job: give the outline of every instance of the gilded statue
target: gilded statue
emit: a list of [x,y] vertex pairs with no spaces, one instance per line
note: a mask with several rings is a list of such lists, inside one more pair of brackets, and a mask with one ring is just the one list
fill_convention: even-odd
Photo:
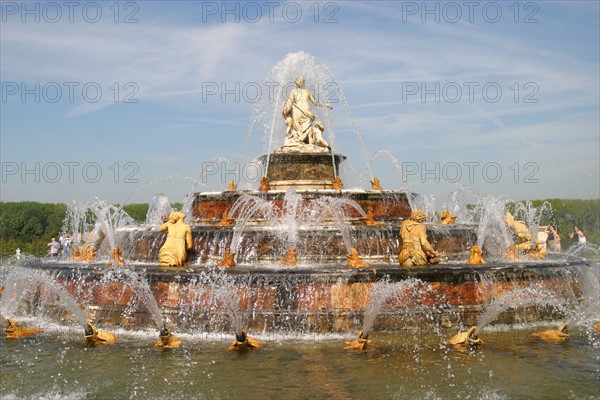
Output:
[[170,213],[168,221],[163,224],[159,229],[161,231],[168,231],[166,240],[159,252],[159,258],[161,266],[183,266],[187,261],[187,253],[192,247],[192,232],[190,226],[184,223],[186,215],[179,211],[174,211]]
[[271,190],[269,181],[264,177],[261,177],[260,181],[259,190],[260,191],[267,191]]
[[111,257],[107,264],[108,265],[125,265],[126,261],[122,258],[122,251],[119,246],[115,246],[111,253]]
[[179,347],[183,343],[179,338],[172,334],[170,329],[166,326],[161,329],[159,336],[160,340],[161,341],[154,344],[154,348],[155,347],[166,349],[170,349]]
[[342,180],[340,176],[337,176],[332,182],[332,188],[336,190],[340,190],[344,189],[344,186]]
[[513,215],[509,212],[507,212],[505,217],[505,221],[509,229],[510,229],[520,242],[516,246],[516,250],[527,251],[532,248],[531,238],[532,240],[531,234],[524,221],[515,220]]
[[236,341],[227,349],[232,350],[239,350],[258,349],[262,347],[261,342],[256,339],[252,337],[248,336],[243,329],[240,334],[236,334]]
[[228,186],[227,190],[230,191],[235,191],[237,189],[237,185],[236,185],[234,180],[230,180]]
[[375,176],[373,179],[373,181],[370,181],[372,188],[372,190],[376,191],[376,190],[380,191],[383,190],[383,189],[380,183],[379,178]]
[[426,228],[424,224],[426,217],[425,211],[420,210],[414,210],[411,214],[410,218],[403,221],[401,225],[400,232],[402,240],[402,245],[399,257],[399,261],[402,266],[407,267],[423,266],[428,264],[436,264],[440,262],[439,258],[440,254],[431,246],[427,239]]
[[350,342],[345,342],[346,346],[345,349],[352,350],[365,350],[367,347],[371,342],[371,340],[368,340],[368,334],[363,334],[363,331],[360,331],[357,337],[354,341]]
[[296,266],[298,262],[297,257],[297,252],[295,248],[289,248],[287,251],[286,256],[282,259],[280,260],[280,264],[283,266]]
[[229,210],[225,210],[223,213],[220,221],[212,225],[215,226],[228,226],[232,225],[235,220],[228,217],[229,211]]
[[449,210],[445,209],[440,211],[440,219],[439,224],[453,224],[457,218],[457,216],[452,215]]
[[536,338],[549,342],[559,343],[563,342],[568,341],[569,335],[567,332],[568,324],[564,324],[557,329],[552,329],[540,332],[534,332],[529,336]]
[[362,221],[367,225],[381,225],[381,223],[375,220],[374,216],[373,207],[368,205],[366,213],[366,218],[362,218]]
[[361,259],[357,250],[353,247],[351,249],[351,254],[346,254],[349,266],[353,268],[364,268],[369,266]]
[[510,230],[511,230],[520,242],[516,245],[516,249],[521,251],[527,255],[527,257],[537,259],[543,259],[546,255],[546,248],[539,242],[532,243],[532,236],[524,221],[516,221],[511,213],[507,212],[506,214],[505,221]]
[[14,320],[10,318],[6,318],[7,324],[8,322],[8,327],[4,328],[5,333],[7,338],[21,338],[26,337],[37,334],[42,332],[42,330],[35,328],[24,328],[18,325]]
[[222,258],[216,265],[216,266],[221,267],[232,267],[236,266],[235,259],[234,260],[235,254],[236,253],[231,253],[229,248],[226,248],[224,254]]
[[481,265],[486,264],[486,262],[483,257],[482,253],[482,249],[476,244],[471,248],[469,259],[467,260],[467,264],[472,265]]
[[483,341],[476,336],[475,332],[477,328],[476,326],[472,326],[471,328],[466,331],[460,332],[454,336],[448,339],[447,343],[454,346],[459,348],[470,347],[475,347],[481,345],[483,345]]
[[85,329],[85,333],[84,337],[88,343],[92,345],[107,344],[113,343],[117,342],[117,337],[113,334],[107,331],[97,330],[95,326],[88,322]]

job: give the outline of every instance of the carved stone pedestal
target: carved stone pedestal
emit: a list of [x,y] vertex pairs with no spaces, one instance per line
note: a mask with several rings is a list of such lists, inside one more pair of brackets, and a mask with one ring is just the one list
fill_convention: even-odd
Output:
[[332,189],[332,182],[339,172],[339,165],[346,157],[339,154],[333,156],[329,153],[276,153],[268,155],[268,166],[267,164],[267,155],[261,157],[261,161],[267,169],[267,179],[272,190],[285,190],[292,187],[301,190]]

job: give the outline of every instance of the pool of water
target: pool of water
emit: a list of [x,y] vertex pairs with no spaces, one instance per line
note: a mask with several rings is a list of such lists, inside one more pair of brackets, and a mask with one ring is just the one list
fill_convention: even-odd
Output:
[[228,351],[227,347],[234,339],[227,334],[220,337],[182,336],[183,346],[172,350],[163,350],[151,347],[158,338],[146,333],[121,334],[119,342],[113,345],[87,347],[76,329],[51,332],[19,340],[10,340],[0,337],[0,399],[147,399],[449,399],[508,399],[525,398],[548,399],[600,399],[600,333],[580,328],[572,329],[568,343],[553,344],[535,340],[528,336],[532,331],[549,328],[545,326],[529,326],[483,332],[481,336],[486,344],[475,351],[463,352],[445,344],[445,335],[408,333],[400,334],[371,333],[372,344],[367,351],[344,350],[344,341],[353,337],[265,338],[263,349],[245,352]]

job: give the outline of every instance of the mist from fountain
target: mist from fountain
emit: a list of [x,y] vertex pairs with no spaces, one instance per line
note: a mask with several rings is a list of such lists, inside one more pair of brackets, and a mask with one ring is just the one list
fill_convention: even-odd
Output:
[[42,288],[52,293],[58,297],[58,304],[64,306],[75,318],[78,323],[85,329],[87,322],[86,313],[65,289],[62,285],[46,272],[33,269],[15,266],[8,275],[3,285],[4,290],[0,299],[0,314],[5,317],[13,316],[17,312],[17,308],[23,301],[32,299],[36,297],[36,292]]
[[129,286],[134,292],[150,314],[156,326],[160,331],[166,323],[163,319],[162,312],[152,292],[149,284],[143,275],[136,272],[128,268],[119,268],[108,271],[104,276],[102,281],[107,282],[120,282]]
[[168,217],[173,210],[168,197],[163,194],[156,194],[151,201],[147,212],[145,221],[145,225],[153,226],[162,225],[164,217]]
[[352,244],[349,226],[346,215],[346,209],[352,209],[358,212],[362,217],[367,217],[360,206],[352,200],[345,198],[336,198],[325,196],[305,202],[302,197],[293,187],[286,190],[281,207],[261,197],[250,195],[243,195],[235,203],[229,213],[229,218],[236,218],[235,231],[231,243],[231,249],[237,251],[244,235],[248,232],[247,228],[250,223],[259,220],[264,221],[265,226],[275,231],[278,237],[284,239],[285,249],[294,248],[298,245],[298,232],[302,229],[312,229],[333,222],[334,227],[340,231],[347,253],[351,254]]
[[509,309],[531,306],[537,306],[541,305],[552,308],[559,311],[563,314],[567,313],[569,308],[567,299],[556,297],[555,293],[545,288],[540,284],[533,284],[528,287],[514,289],[504,292],[491,303],[487,307],[485,311],[480,317],[473,335],[478,336],[481,331],[498,317],[503,312]]

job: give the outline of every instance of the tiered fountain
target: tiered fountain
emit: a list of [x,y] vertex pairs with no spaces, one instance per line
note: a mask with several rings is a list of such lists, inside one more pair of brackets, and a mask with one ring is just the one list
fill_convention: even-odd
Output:
[[[269,110],[261,103],[254,114],[271,122],[258,125],[267,131],[269,150],[261,159],[264,174],[260,188],[237,190],[233,182],[228,191],[195,193],[186,222],[191,226],[192,240],[186,263],[176,267],[160,266],[159,252],[168,235],[157,226],[172,210],[163,197],[156,197],[146,226],[134,226],[120,211],[98,203],[82,208],[70,208],[71,229],[80,230],[82,219],[92,211],[96,225],[88,237],[85,254],[80,254],[80,261],[27,260],[15,268],[13,279],[6,279],[2,313],[13,315],[19,306],[35,314],[40,307],[53,311],[57,319],[73,318],[84,325],[87,318],[102,326],[174,328],[179,332],[272,332],[284,334],[318,332],[363,332],[364,340],[372,329],[392,331],[456,329],[475,324],[489,305],[511,293],[520,296],[514,307],[499,307],[492,320],[508,324],[565,317],[571,307],[589,299],[585,285],[594,271],[589,260],[550,254],[543,259],[533,259],[521,254],[519,260],[504,259],[514,238],[504,222],[505,204],[486,201],[486,207],[477,209],[480,224],[426,223],[427,239],[439,254],[438,263],[403,268],[397,260],[402,247],[401,224],[411,216],[413,193],[383,189],[373,175],[371,189],[344,189],[338,169],[346,157],[335,152],[328,104],[318,103],[300,75],[318,85],[332,80],[325,68],[305,53],[294,53],[281,61],[267,79],[278,82],[281,89],[294,79],[297,87],[286,96],[276,93],[276,100]],[[475,244],[480,248],[488,264],[474,265],[466,263]],[[322,114],[323,123],[315,117],[310,103]],[[65,289],[54,290],[45,280]],[[286,141],[275,148],[278,137]],[[29,268],[35,268],[36,274],[28,275]]]

